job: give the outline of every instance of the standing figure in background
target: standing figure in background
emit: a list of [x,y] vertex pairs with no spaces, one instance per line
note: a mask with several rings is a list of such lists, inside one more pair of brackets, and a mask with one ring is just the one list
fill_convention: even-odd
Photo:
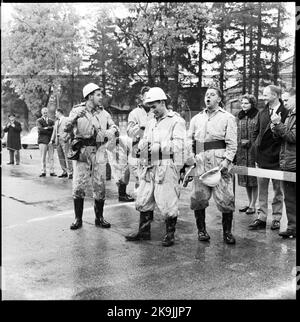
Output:
[[[253,133],[253,137],[255,141],[253,147],[255,151],[256,162],[259,168],[274,170],[280,170],[279,159],[280,148],[282,139],[279,137],[274,137],[270,127],[272,116],[276,114],[281,116],[281,121],[283,124],[287,116],[288,112],[280,98],[281,90],[278,86],[270,85],[264,88],[263,94],[266,105],[263,110],[259,111],[257,124]],[[269,178],[262,178],[258,177],[258,191],[259,207],[257,213],[257,218],[249,225],[249,229],[252,230],[266,229],[266,224],[268,213],[268,202]],[[271,230],[280,230],[280,222],[282,215],[283,199],[283,195],[281,187],[281,181],[276,179],[272,179],[274,195],[272,206],[272,219]]]
[[140,93],[136,96],[137,107],[130,112],[128,116],[127,134],[132,140],[132,152],[128,159],[130,172],[134,175],[135,179],[135,194],[139,186],[139,176],[140,164],[138,150],[138,143],[143,137],[146,125],[149,120],[153,118],[153,114],[149,112],[149,108],[143,104],[144,94],[151,88],[147,86],[141,87]]
[[14,113],[10,113],[8,116],[9,120],[3,130],[5,132],[7,132],[7,148],[9,152],[10,161],[6,164],[13,165],[14,163],[14,157],[16,160],[16,165],[19,165],[20,161],[20,155],[21,143],[21,139],[20,134],[22,130],[21,124],[17,121],[16,122],[16,117]]
[[[275,137],[281,137],[282,141],[280,151],[280,170],[285,171],[296,172],[296,93],[295,88],[292,88],[284,94],[287,98],[285,106],[289,111],[288,115],[284,123],[282,123],[280,115],[274,114],[271,118],[272,123],[271,125],[271,129]],[[296,182],[282,181],[287,218],[288,221],[286,230],[279,233],[279,236],[286,238],[292,238],[296,237]]]
[[[250,94],[244,94],[241,99],[241,106],[242,110],[238,113],[237,118],[237,140],[238,144],[236,156],[236,164],[239,166],[250,167],[255,168],[255,157],[253,148],[253,133],[257,123],[258,111],[256,107],[256,100],[254,96]],[[238,210],[241,212],[245,212],[247,215],[254,214],[256,210],[255,206],[258,194],[258,189],[257,178],[253,176],[242,175],[238,175],[238,184],[241,186],[246,188],[248,199],[248,205]]]
[[52,133],[53,133],[54,121],[48,117],[48,111],[47,106],[41,109],[42,117],[36,120],[36,124],[38,128],[38,143],[40,151],[41,157],[41,172],[40,177],[46,177],[46,156],[48,152],[48,159],[50,172],[50,176],[58,176],[54,172],[54,148],[52,144],[49,144],[51,139]]
[[64,131],[67,121],[67,117],[65,117],[62,109],[58,108],[55,113],[56,119],[53,132],[51,137],[50,144],[56,144],[57,153],[62,170],[62,174],[58,176],[59,178],[66,177],[72,180],[73,174],[73,170],[72,161],[66,158],[70,149],[70,136]]

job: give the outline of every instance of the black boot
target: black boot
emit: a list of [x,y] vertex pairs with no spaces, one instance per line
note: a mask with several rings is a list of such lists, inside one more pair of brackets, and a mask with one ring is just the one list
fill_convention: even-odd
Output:
[[166,247],[171,246],[174,244],[174,237],[175,229],[177,221],[177,217],[168,217],[165,222],[166,222],[166,234],[163,239],[162,244],[162,245]]
[[228,244],[235,244],[236,242],[235,238],[234,237],[231,232],[233,216],[233,212],[228,212],[230,213],[222,213],[222,219],[223,231],[223,235],[224,241]]
[[71,224],[70,228],[71,230],[75,230],[81,228],[82,226],[82,217],[83,213],[84,199],[82,198],[77,198],[75,199],[74,200],[74,205],[75,217],[75,221]]
[[151,225],[151,212],[149,211],[147,212],[140,212],[140,219],[139,228],[138,232],[132,233],[126,236],[125,235],[126,240],[131,241],[146,240],[150,240],[151,238],[151,231],[150,233]]
[[201,241],[208,241],[210,240],[210,236],[208,234],[206,230],[205,217],[205,209],[200,209],[202,210],[195,210],[194,212],[196,220],[196,224],[198,229],[198,240]]
[[121,183],[118,183],[119,199],[119,201],[126,202],[130,202],[134,201],[134,198],[133,198],[129,195],[126,193],[126,189],[127,185],[123,183],[119,182]]
[[106,228],[110,228],[111,226],[112,225],[108,222],[104,220],[103,215],[104,200],[96,200],[95,198],[94,203],[95,219],[95,225],[98,227]]

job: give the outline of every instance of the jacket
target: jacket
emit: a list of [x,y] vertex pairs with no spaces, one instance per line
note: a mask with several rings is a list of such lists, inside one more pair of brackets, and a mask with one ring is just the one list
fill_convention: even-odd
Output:
[[[38,144],[49,144],[52,134],[53,131],[54,121],[48,118],[48,124],[46,121],[43,117],[40,117],[36,122],[38,129]],[[44,128],[47,127],[47,129]]]
[[284,124],[282,123],[275,125],[273,129],[274,137],[281,137],[282,141],[280,151],[280,169],[284,171],[291,171],[296,172],[296,111],[295,109],[289,113],[286,119]]
[[[282,139],[278,137],[274,137],[270,127],[271,121],[269,113],[269,104],[267,104],[264,109],[259,112],[257,124],[253,133],[253,137],[255,141],[253,147],[255,155],[255,159],[259,167],[261,168],[277,170],[279,169],[279,155],[281,143]],[[283,124],[288,114],[288,110],[284,106],[282,101],[280,99],[280,106],[277,111],[277,114],[281,113],[281,121]]]
[[9,126],[5,126],[3,130],[8,133],[7,136],[7,148],[9,149],[16,150],[20,150],[21,148],[21,141],[20,134],[22,130],[21,125],[18,121],[14,121],[14,127],[10,125]]
[[56,120],[54,125],[53,132],[51,138],[51,142],[52,142],[56,145],[58,145],[60,142],[65,143],[69,140],[70,137],[66,131],[64,131],[66,127],[67,119],[68,121],[67,117],[63,116],[62,116],[60,120]]

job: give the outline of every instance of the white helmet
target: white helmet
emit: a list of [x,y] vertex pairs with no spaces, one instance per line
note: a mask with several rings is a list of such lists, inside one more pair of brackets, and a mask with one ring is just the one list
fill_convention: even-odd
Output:
[[145,93],[144,100],[144,104],[150,103],[156,101],[163,100],[167,100],[167,97],[165,93],[161,88],[157,87],[152,87],[154,88],[150,88],[148,92]]
[[83,88],[83,96],[85,99],[88,95],[96,90],[100,90],[100,87],[97,85],[93,83],[90,83],[86,85]]
[[219,167],[216,167],[202,174],[199,179],[203,182],[202,183],[210,187],[214,187],[217,186],[221,178],[221,173]]

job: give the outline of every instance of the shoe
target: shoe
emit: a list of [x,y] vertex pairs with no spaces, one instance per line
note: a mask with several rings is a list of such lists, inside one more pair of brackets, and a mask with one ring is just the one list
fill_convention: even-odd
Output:
[[42,173],[38,176],[41,177],[45,177],[46,175],[46,173]]
[[296,231],[290,229],[286,229],[288,230],[279,233],[279,236],[283,237],[283,239],[287,239],[288,238],[293,239],[291,238],[296,238]]
[[272,230],[276,230],[280,229],[280,221],[276,220],[273,220],[270,228]]
[[247,205],[246,207],[239,209],[239,212],[246,212],[249,208]]
[[136,200],[130,196],[131,195],[125,194],[127,195],[119,196],[119,201],[122,202],[132,202]]
[[255,208],[248,208],[245,213],[248,215],[253,214],[256,212]]
[[71,173],[68,177],[68,179],[73,179],[73,175]]
[[13,165],[15,163],[11,162],[8,162],[7,165]]
[[57,177],[59,178],[68,177],[68,174],[66,173],[62,173],[62,174]]
[[51,174],[50,172],[50,176],[54,176],[52,177],[58,176],[56,174],[52,172]]
[[255,221],[247,227],[251,230],[255,230],[264,229],[266,228],[266,222],[259,219],[255,219],[257,220],[253,220]]

